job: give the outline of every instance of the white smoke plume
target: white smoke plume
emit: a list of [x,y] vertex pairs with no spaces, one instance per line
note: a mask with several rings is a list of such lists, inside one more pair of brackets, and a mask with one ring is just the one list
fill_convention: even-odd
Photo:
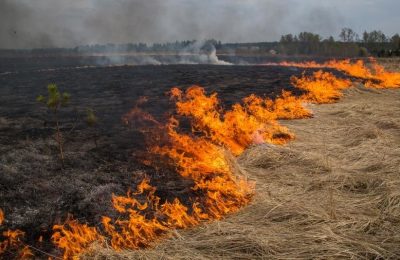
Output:
[[100,54],[97,54],[96,65],[102,66],[117,65],[161,65],[184,64],[199,64],[222,65],[232,65],[234,64],[218,59],[215,46],[205,41],[196,41],[177,53],[176,54],[162,55],[154,55],[139,53],[128,53],[123,51],[120,53],[110,53],[110,50]]

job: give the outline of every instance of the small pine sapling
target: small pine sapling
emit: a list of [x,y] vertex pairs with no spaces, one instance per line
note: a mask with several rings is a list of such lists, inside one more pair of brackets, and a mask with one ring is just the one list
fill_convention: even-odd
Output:
[[[87,125],[93,129],[97,126],[98,122],[98,119],[93,109],[87,109],[86,112],[86,121]],[[97,140],[97,135],[98,134],[94,133],[93,134],[94,141],[96,148],[98,147]]]
[[57,142],[59,150],[61,163],[64,168],[64,148],[63,146],[64,142],[60,127],[59,114],[59,110],[63,107],[67,106],[69,102],[70,98],[70,94],[65,92],[61,93],[58,89],[57,84],[49,84],[47,87],[48,92],[46,97],[42,95],[38,96],[36,100],[41,103],[47,106],[47,107],[53,114],[56,124],[56,130],[55,141]]

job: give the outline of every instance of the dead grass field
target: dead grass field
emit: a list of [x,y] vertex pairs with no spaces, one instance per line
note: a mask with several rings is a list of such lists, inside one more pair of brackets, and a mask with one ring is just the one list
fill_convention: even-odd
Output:
[[400,71],[400,59],[399,57],[395,57],[393,58],[379,58],[378,61],[381,64],[388,70],[396,71]]
[[400,90],[375,90],[358,87],[346,91],[344,98],[338,104],[310,106],[315,113],[315,117],[311,119],[282,122],[296,133],[297,139],[285,147],[266,145],[253,146],[238,159],[239,166],[248,174],[248,178],[257,181],[257,193],[254,202],[235,215],[229,216],[225,220],[212,222],[190,230],[178,230],[168,238],[155,244],[153,248],[144,250],[119,252],[105,249],[89,252],[82,258],[87,259],[334,259],[338,258],[355,259],[400,259]]

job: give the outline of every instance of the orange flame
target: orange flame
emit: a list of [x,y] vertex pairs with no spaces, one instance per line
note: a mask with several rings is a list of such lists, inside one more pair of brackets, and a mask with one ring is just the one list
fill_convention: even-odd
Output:
[[[278,120],[309,118],[313,113],[305,107],[305,103],[331,103],[337,101],[342,95],[342,90],[351,87],[351,80],[337,78],[330,72],[318,71],[309,76],[292,77],[291,81],[294,86],[304,91],[303,95],[296,97],[286,90],[274,100],[251,95],[243,99],[243,103],[234,104],[230,110],[223,110],[216,94],[207,95],[202,87],[193,86],[184,91],[177,88],[171,89],[170,96],[176,103],[176,115],[170,118],[165,127],[149,114],[140,109],[139,105],[147,101],[145,98],[141,99],[129,113],[122,118],[127,125],[134,121],[140,121],[154,124],[168,136],[168,143],[153,145],[149,150],[150,154],[167,158],[169,164],[175,168],[176,172],[193,183],[192,189],[197,197],[185,203],[176,198],[171,201],[162,201],[156,194],[156,188],[151,185],[147,177],[138,185],[135,192],[129,192],[123,196],[113,195],[112,204],[118,215],[117,220],[107,216],[102,216],[102,230],[82,224],[69,217],[63,225],[55,225],[52,239],[54,244],[63,250],[65,259],[73,258],[83,252],[95,241],[103,242],[108,241],[115,250],[134,249],[150,246],[159,239],[167,235],[171,229],[192,227],[204,221],[222,218],[226,215],[236,212],[251,201],[254,194],[254,183],[235,175],[234,162],[230,155],[240,155],[250,144],[268,142],[275,144],[284,144],[293,139],[294,135],[285,127],[280,125]],[[332,68],[343,71],[349,75],[366,80],[366,85],[372,87],[381,87],[400,86],[398,73],[387,72],[373,61],[373,70],[367,68],[361,60],[354,63],[344,59],[344,61],[331,61],[321,64],[313,62],[307,63],[282,63],[278,65],[308,68]],[[189,118],[192,128],[190,133],[181,133],[180,128],[180,119],[184,117]],[[156,161],[149,159],[148,163],[154,166]],[[0,211],[0,224],[3,220],[2,216]],[[104,230],[104,236],[99,232]]]
[[158,210],[159,198],[154,195],[156,189],[149,184],[149,179],[145,178],[137,187],[137,192],[132,194],[136,196],[147,193],[146,196],[146,202],[141,203],[128,192],[127,196],[113,196],[113,204],[115,209],[120,213],[124,213],[128,214],[128,219],[125,220],[119,219],[112,225],[112,219],[104,216],[102,222],[106,232],[111,238],[111,246],[116,250],[120,250],[125,248],[132,249],[137,249],[141,247],[149,246],[151,242],[155,240],[168,229],[155,217],[149,218],[146,217],[145,209],[149,209]]
[[159,154],[170,158],[174,163],[179,174],[185,177],[193,179],[199,179],[205,176],[221,173],[225,173],[229,172],[229,167],[222,148],[210,142],[204,138],[194,138],[189,135],[179,134],[176,130],[179,126],[179,121],[173,118],[171,118],[167,126],[167,130],[170,140],[171,145],[162,147],[155,146],[150,150],[155,154]]
[[[28,246],[24,246],[21,250],[19,250],[23,245],[22,241],[23,237],[24,239],[25,233],[20,230],[7,230],[2,232],[3,241],[0,241],[0,256],[4,254],[7,251],[18,251],[19,249],[18,258],[21,259],[28,259],[33,257],[34,256]],[[4,214],[4,213],[1,208],[0,211],[0,226],[3,225],[5,219]]]
[[[130,216],[125,220],[118,219],[113,225],[110,217],[103,217],[102,222],[107,234],[111,236],[111,245],[115,250],[128,249],[136,249],[150,245],[156,240],[164,235],[168,230],[176,228],[186,228],[198,224],[200,217],[204,217],[202,211],[198,208],[196,204],[193,204],[193,210],[189,212],[189,208],[183,205],[177,198],[171,203],[168,201],[159,206],[159,198],[154,195],[155,188],[149,185],[149,181],[146,177],[138,187],[135,195],[141,195],[146,193],[146,202],[140,203],[137,199],[132,197],[129,192],[125,198],[124,196],[114,197],[113,200],[114,207],[121,213],[126,213]],[[152,212],[149,211],[147,216],[145,210],[151,210]]]
[[[218,219],[227,214],[235,212],[240,208],[249,203],[253,194],[253,184],[248,182],[244,179],[235,177],[232,171],[230,162],[227,156],[227,151],[217,145],[212,143],[209,139],[202,137],[195,138],[185,134],[179,134],[176,130],[178,123],[175,119],[171,119],[172,123],[169,124],[168,133],[171,139],[171,146],[155,147],[152,152],[164,155],[171,159],[177,168],[177,172],[186,178],[192,179],[195,184],[193,189],[202,191],[207,195],[203,199],[204,211],[198,216],[202,219]],[[193,208],[195,212],[199,213],[199,208],[194,208],[198,206],[197,202]]]
[[5,213],[1,210],[3,209],[0,209],[0,227],[2,225],[5,219],[4,214]]
[[[275,115],[276,111],[272,110],[268,111],[268,107],[257,107],[264,112],[263,116],[254,109],[257,104],[249,98],[247,103],[247,107],[240,104],[234,104],[231,110],[224,112],[219,106],[219,101],[215,93],[209,96],[205,95],[204,89],[198,86],[192,86],[184,93],[174,87],[171,92],[173,97],[177,99],[176,105],[178,115],[190,117],[195,131],[201,132],[214,143],[220,145],[225,146],[235,155],[239,155],[250,145],[254,142],[254,134],[259,132],[265,141],[277,144],[284,144],[293,138],[288,129],[280,125],[276,122],[277,116]],[[270,109],[274,104],[271,100]],[[270,115],[266,115],[267,111]]]
[[263,65],[276,66],[283,66],[305,68],[329,68],[338,70],[344,72],[350,76],[358,78],[365,80],[365,84],[367,87],[380,88],[400,88],[400,72],[391,72],[387,71],[372,58],[370,58],[371,68],[368,68],[365,64],[363,60],[359,60],[352,62],[348,59],[338,61],[334,60],[328,61],[324,63],[308,62],[299,62],[301,63],[293,62],[267,63]]
[[263,122],[266,122],[281,119],[287,120],[292,119],[308,118],[312,116],[312,112],[303,106],[304,100],[300,98],[293,96],[290,91],[282,91],[282,94],[274,100],[268,99],[263,99],[255,95],[251,95],[243,99],[245,105],[249,112],[257,118]]
[[331,103],[336,101],[343,95],[341,91],[342,90],[350,87],[352,84],[350,80],[340,79],[336,78],[333,74],[328,72],[324,72],[320,70],[321,71],[314,72],[312,76],[305,76],[304,74],[302,78],[292,77],[291,81],[294,86],[307,92],[301,98],[306,101],[319,104],[327,103]]
[[[149,150],[152,154],[168,158],[170,163],[182,177],[192,180],[194,184],[192,188],[199,196],[192,202],[185,205],[176,197],[172,202],[166,201],[160,204],[160,198],[155,195],[156,189],[150,185],[150,180],[146,177],[137,187],[136,193],[129,192],[124,196],[113,196],[113,206],[120,216],[116,221],[104,215],[102,222],[105,232],[110,239],[111,245],[115,250],[134,249],[149,246],[158,239],[166,235],[169,230],[194,226],[205,220],[220,219],[226,215],[237,211],[250,202],[254,192],[254,184],[234,175],[229,154],[239,155],[252,143],[268,142],[282,145],[295,137],[286,128],[280,125],[277,120],[286,119],[308,118],[313,115],[303,104],[308,102],[321,103],[331,103],[341,96],[341,90],[350,86],[350,81],[336,78],[333,74],[319,71],[312,75],[299,78],[293,77],[292,81],[295,86],[305,91],[304,95],[297,97],[284,90],[280,96],[274,100],[253,95],[243,99],[243,104],[234,104],[231,110],[223,111],[216,94],[206,95],[204,89],[198,86],[192,86],[184,92],[177,88],[173,88],[170,93],[172,99],[176,100],[176,117],[171,117],[165,127],[159,128],[166,132],[169,140],[166,145],[155,145]],[[69,257],[84,251],[88,244],[103,236],[98,235],[97,230],[77,223],[78,222],[68,222],[62,226],[56,226],[55,230],[62,230],[53,235],[53,241],[64,250],[64,257]],[[187,117],[192,124],[192,133],[179,133],[180,122],[177,117]],[[86,235],[87,229],[89,239],[81,239]],[[140,111],[136,105],[135,111]]]
[[24,246],[22,250],[20,252],[18,258],[21,259],[30,259],[34,257],[34,255],[28,246]]
[[91,244],[96,241],[102,241],[105,239],[98,232],[96,228],[90,227],[86,224],[81,224],[76,220],[73,219],[72,216],[68,216],[68,217],[65,223],[61,225],[54,225],[52,229],[56,232],[52,236],[52,240],[55,245],[64,251],[63,259],[77,259],[77,255],[81,253]]
[[19,230],[7,230],[3,232],[2,235],[4,237],[4,241],[0,242],[0,255],[4,253],[10,248],[17,248],[19,247],[21,243],[21,239],[24,237],[25,233]]
[[394,72],[390,72],[386,71],[383,67],[375,62],[374,61],[372,65],[375,72],[374,79],[379,82],[370,81],[365,85],[369,87],[380,88],[399,88],[400,86],[400,73]]
[[140,106],[148,101],[148,97],[140,97],[139,99],[134,106],[134,108],[129,112],[125,114],[122,118],[123,123],[127,125],[129,125],[133,122],[144,123],[152,123],[158,125],[158,122],[153,116],[146,112],[141,109]]

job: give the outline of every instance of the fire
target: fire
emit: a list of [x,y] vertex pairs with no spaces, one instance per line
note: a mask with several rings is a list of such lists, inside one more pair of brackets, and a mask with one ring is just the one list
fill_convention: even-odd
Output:
[[334,61],[329,61],[326,63],[326,67],[334,69],[345,72],[346,73],[351,76],[358,78],[365,79],[369,79],[373,77],[373,75],[370,70],[366,67],[365,63],[361,60],[357,60],[354,64],[348,59],[340,61],[332,60]]
[[376,81],[370,81],[366,83],[367,88],[368,87],[381,88],[399,88],[400,86],[400,73],[394,72],[389,72],[385,70],[382,66],[375,62],[374,61],[372,65],[375,72],[374,79],[376,79]]
[[[2,237],[3,241],[0,240],[0,256],[1,256],[7,252],[17,252],[18,258],[21,259],[28,259],[34,256],[29,247],[25,246],[21,249],[20,249],[23,245],[22,241],[25,235],[26,234],[22,231],[17,229],[16,230],[12,230],[8,229],[8,230],[2,232]],[[4,213],[1,208],[0,211],[0,226],[2,226],[4,222],[5,218]]]
[[343,72],[350,76],[364,80],[365,86],[369,87],[378,88],[400,88],[400,72],[390,72],[385,70],[383,66],[379,65],[375,59],[370,58],[371,68],[366,65],[363,60],[359,60],[352,62],[348,59],[338,61],[334,60],[328,61],[324,63],[308,62],[302,62],[298,63],[294,62],[268,63],[263,65],[276,66],[284,66],[304,68],[328,68],[338,70]]
[[[320,70],[308,75],[304,74],[300,77],[291,77],[291,84],[305,93],[297,97],[288,91],[282,91],[281,95],[274,99],[251,95],[227,110],[221,105],[217,93],[207,94],[201,86],[193,86],[184,91],[176,87],[168,93],[175,104],[175,112],[164,125],[139,107],[148,99],[142,97],[122,119],[125,124],[139,128],[152,141],[145,161],[147,165],[173,168],[183,178],[193,185],[189,187],[194,196],[181,201],[179,198],[163,199],[156,195],[157,187],[152,186],[149,178],[145,177],[134,192],[129,191],[123,196],[113,195],[112,202],[115,212],[113,217],[103,216],[99,227],[81,223],[69,216],[63,224],[54,225],[52,241],[63,253],[63,259],[76,259],[95,242],[101,245],[110,244],[114,250],[137,249],[152,246],[156,241],[169,235],[171,230],[189,228],[207,221],[219,219],[236,212],[250,203],[254,195],[255,184],[242,176],[235,164],[235,157],[253,144],[267,143],[283,145],[296,137],[277,120],[303,119],[312,117],[312,112],[307,107],[308,103],[322,104],[335,102],[343,96],[342,91],[352,85],[352,80],[338,78],[332,73]],[[319,64],[314,62],[302,63],[283,63],[271,65],[294,66],[304,68],[330,68],[342,71],[351,76],[365,81],[366,86],[379,88],[400,87],[400,73],[389,72],[372,60],[372,68],[368,68],[363,61],[350,62],[350,60],[334,61]],[[3,232],[4,241],[0,243],[0,255],[9,249],[18,250],[20,258],[28,258],[34,256],[29,248],[21,243],[24,232],[17,230],[8,230]],[[182,122],[189,122],[191,129],[182,129]],[[0,209],[0,227],[4,221],[4,213]],[[157,127],[150,130],[145,128],[150,124]]]
[[[106,232],[111,238],[111,246],[116,250],[121,250],[125,248],[130,249],[136,249],[148,246],[168,229],[157,219],[156,214],[152,216],[146,216],[146,213],[150,213],[151,210],[156,211],[159,209],[159,198],[153,194],[155,194],[156,189],[149,184],[149,179],[145,178],[138,186],[135,193],[128,192],[126,196],[113,196],[112,202],[115,209],[122,215],[126,215],[125,219],[119,219],[113,223],[111,218],[103,216],[102,223]],[[142,203],[137,199],[138,195],[146,195],[146,201]]]
[[331,103],[336,101],[343,95],[341,91],[342,90],[350,87],[352,84],[350,80],[336,78],[333,74],[328,72],[324,72],[320,70],[321,71],[314,72],[312,76],[305,76],[304,74],[302,78],[292,77],[291,80],[292,84],[296,87],[300,89],[305,90],[307,93],[300,97],[302,99],[309,102],[320,104],[327,103]]
[[129,112],[122,117],[122,120],[124,124],[129,125],[133,122],[141,124],[149,122],[154,124],[158,124],[158,122],[153,116],[146,112],[141,109],[140,106],[148,101],[148,97],[140,97],[139,99],[134,106],[134,108]]
[[229,166],[222,148],[203,138],[193,138],[192,136],[185,134],[179,134],[176,130],[179,126],[179,121],[172,117],[167,125],[167,132],[170,139],[170,145],[161,147],[155,145],[151,150],[152,154],[157,154],[168,157],[174,164],[178,173],[185,178],[190,178],[195,180],[213,174],[227,174],[229,171]]
[[25,233],[19,230],[7,230],[2,233],[2,235],[5,239],[0,245],[0,253],[3,253],[10,248],[18,248],[21,242],[21,239],[24,237]]
[[[150,246],[159,239],[166,236],[170,230],[192,227],[209,220],[220,219],[229,214],[236,212],[249,203],[254,195],[254,184],[234,172],[234,156],[239,155],[248,147],[254,143],[269,142],[275,144],[284,144],[294,138],[287,128],[280,125],[278,120],[308,118],[312,116],[312,112],[305,107],[305,103],[331,103],[341,96],[341,90],[350,86],[350,81],[336,78],[333,74],[320,71],[310,75],[291,79],[294,85],[306,92],[300,97],[293,96],[291,92],[285,91],[275,99],[263,98],[253,95],[244,98],[242,103],[234,104],[230,110],[224,110],[216,93],[207,95],[203,88],[194,85],[185,91],[175,88],[171,89],[170,95],[176,106],[176,114],[170,118],[164,126],[142,110],[136,105],[132,111],[122,118],[135,123],[135,118],[141,122],[145,119],[151,118],[147,123],[153,124],[168,137],[166,142],[158,143],[159,139],[155,138],[154,143],[149,149],[149,165],[157,165],[161,158],[167,158],[162,163],[171,165],[182,178],[191,180],[196,197],[185,203],[176,198],[171,201],[162,201],[156,194],[156,187],[151,186],[149,178],[145,178],[137,187],[136,192],[129,192],[124,196],[113,196],[112,203],[119,216],[116,220],[107,216],[102,217],[102,225],[106,235],[100,235],[98,230],[70,220],[63,225],[54,226],[57,232],[53,235],[53,242],[64,251],[64,257],[68,258],[84,251],[91,243],[98,239],[108,241],[115,250],[136,249]],[[181,131],[181,119],[190,120],[191,131]],[[158,132],[154,136],[159,137]]]
[[28,246],[24,246],[22,250],[21,250],[19,255],[18,258],[21,259],[30,259],[34,257],[34,255]]
[[[174,119],[168,129],[168,133],[171,139],[171,144],[163,147],[155,147],[152,152],[164,155],[171,159],[176,168],[177,172],[185,178],[190,178],[195,184],[193,189],[202,191],[205,197],[198,200],[205,205],[203,213],[199,215],[201,219],[218,219],[229,213],[235,212],[240,208],[249,203],[253,194],[253,184],[235,176],[232,169],[232,163],[229,157],[229,152],[220,146],[213,143],[207,137],[195,137],[185,134],[179,134],[176,130],[178,123]],[[195,208],[199,203],[195,203],[192,207],[195,212],[199,212],[199,208]]]
[[85,250],[91,244],[96,241],[103,241],[104,238],[99,233],[96,228],[90,227],[86,224],[81,224],[76,220],[73,219],[72,216],[68,216],[68,217],[65,223],[61,225],[54,225],[53,228],[54,233],[52,237],[52,242],[59,248],[63,250],[64,254],[64,259],[78,259],[77,256]]
[[3,213],[2,209],[0,209],[0,227],[2,225],[5,219],[4,216],[4,211]]
[[172,228],[185,228],[193,226],[199,224],[198,219],[190,214],[189,212],[189,208],[183,205],[179,200],[180,199],[175,198],[173,202],[169,203],[170,202],[167,202],[162,205],[161,212],[166,218],[166,222],[164,224],[169,227]]
[[293,119],[308,118],[312,116],[312,112],[305,107],[303,99],[292,95],[291,91],[282,91],[281,96],[278,96],[274,101],[268,98],[264,99],[255,95],[251,95],[243,99],[244,105],[249,112],[253,115],[259,120],[263,122],[272,122],[276,120],[286,120]]
[[[102,222],[106,232],[111,238],[111,245],[115,250],[130,249],[136,249],[149,246],[155,241],[165,235],[168,230],[179,228],[186,228],[197,225],[202,220],[210,219],[210,216],[201,209],[198,202],[193,203],[189,206],[185,206],[176,198],[171,202],[166,201],[160,205],[159,203],[160,199],[154,195],[156,189],[149,185],[149,181],[146,177],[137,188],[137,192],[133,193],[134,198],[130,192],[125,196],[114,197],[113,202],[115,209],[120,213],[129,215],[124,219],[120,219],[112,223],[112,219],[104,216]],[[228,213],[226,209],[227,207],[226,203],[219,205],[213,205],[216,203],[215,198],[208,202],[213,208],[213,214],[219,214],[223,211]],[[146,194],[146,200],[142,203],[138,201],[137,196]],[[199,188],[205,189],[211,185],[205,183],[199,183]],[[215,195],[214,191],[210,191],[211,194]]]
[[[193,126],[194,130],[200,132],[214,143],[226,147],[235,155],[241,154],[247,147],[253,143],[255,133],[259,133],[265,141],[276,144],[283,144],[293,139],[293,135],[289,133],[288,129],[279,125],[275,120],[279,117],[275,114],[284,110],[280,105],[283,102],[277,103],[277,107],[273,107],[275,103],[271,101],[262,102],[264,106],[255,103],[259,102],[256,97],[247,99],[246,106],[239,104],[234,104],[231,110],[225,111],[220,107],[216,92],[208,97],[200,86],[192,86],[185,93],[174,87],[171,92],[171,96],[175,98],[178,115],[189,117]],[[289,99],[288,94],[284,98]],[[261,115],[261,109],[263,114]]]

